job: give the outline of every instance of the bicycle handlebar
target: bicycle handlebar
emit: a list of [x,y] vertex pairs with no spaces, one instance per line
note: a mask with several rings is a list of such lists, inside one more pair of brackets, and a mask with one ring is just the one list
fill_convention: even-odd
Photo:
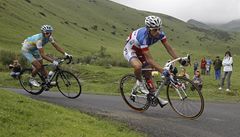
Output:
[[179,57],[173,60],[166,63],[164,67],[164,69],[170,70],[170,69],[174,62],[175,63],[176,61],[185,60],[189,65],[191,60],[189,59],[191,59],[190,56],[190,54],[187,54],[187,56],[185,57]]
[[[59,58],[57,59],[59,63],[59,65],[66,61],[67,60],[69,60],[65,63],[68,64],[70,64],[72,62],[72,58],[66,57],[62,58]],[[52,63],[48,64],[44,64],[43,66],[50,66],[54,64]]]
[[66,57],[62,58],[59,58],[60,62],[59,60],[59,64],[63,63],[65,60],[69,60],[65,63],[68,64],[70,64],[72,62],[72,58],[70,57]]

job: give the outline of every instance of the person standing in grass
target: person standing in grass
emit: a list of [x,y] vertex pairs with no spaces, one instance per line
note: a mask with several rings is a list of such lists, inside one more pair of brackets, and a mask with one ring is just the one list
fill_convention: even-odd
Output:
[[206,71],[206,61],[204,56],[201,60],[201,65],[200,63],[201,70],[201,74],[204,75],[205,75]]
[[215,80],[220,80],[221,75],[222,61],[219,57],[220,56],[217,56],[213,63],[214,68],[215,72]]
[[209,75],[210,75],[211,67],[212,61],[209,56],[206,60],[206,74]]
[[194,75],[195,73],[195,72],[198,68],[199,64],[196,58],[195,61],[193,65],[194,69]]
[[222,89],[224,85],[225,78],[227,77],[227,86],[226,91],[229,92],[230,90],[231,80],[230,80],[233,68],[233,59],[231,55],[230,51],[227,51],[225,54],[225,55],[222,62],[223,68],[223,75],[220,85],[219,90],[223,90]]

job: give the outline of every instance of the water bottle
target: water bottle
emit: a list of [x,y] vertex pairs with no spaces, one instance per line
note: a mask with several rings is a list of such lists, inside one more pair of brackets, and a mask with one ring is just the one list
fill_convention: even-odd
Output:
[[153,80],[149,79],[145,82],[147,82],[147,87],[150,92],[155,92],[156,88],[153,82]]

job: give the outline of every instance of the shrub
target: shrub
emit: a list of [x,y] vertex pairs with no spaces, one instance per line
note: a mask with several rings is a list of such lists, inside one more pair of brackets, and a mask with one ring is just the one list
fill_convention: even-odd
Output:
[[93,30],[97,31],[98,30],[98,26],[96,25],[95,25],[91,27]]
[[7,66],[13,62],[13,60],[18,59],[18,60],[22,67],[26,67],[30,65],[25,58],[21,53],[17,53],[10,51],[5,50],[1,50],[0,53],[0,57],[1,63],[3,66]]
[[17,55],[13,52],[5,50],[1,50],[0,53],[0,58],[1,62],[3,65],[7,65],[11,64],[14,59],[16,59]]
[[95,52],[90,55],[88,55],[78,59],[77,63],[92,64],[96,65],[109,67],[114,66],[127,67],[129,66],[127,61],[123,60],[123,59],[121,60],[112,58],[110,54],[107,54],[106,50],[108,50],[105,47],[101,46],[99,51]]

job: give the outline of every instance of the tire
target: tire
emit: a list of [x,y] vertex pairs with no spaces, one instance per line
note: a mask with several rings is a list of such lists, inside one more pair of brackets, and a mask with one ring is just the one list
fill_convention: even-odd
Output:
[[[195,119],[199,117],[203,112],[204,108],[204,99],[201,92],[194,83],[190,80],[184,77],[180,77],[176,76],[175,79],[175,81],[176,79],[178,84],[175,84],[169,83],[167,87],[167,97],[170,105],[176,113],[186,118],[193,119]],[[177,91],[179,91],[179,92],[183,99],[181,99]],[[184,93],[185,91],[186,95]]]
[[[19,76],[19,80],[20,84],[24,90],[31,94],[36,95],[41,94],[44,90],[42,86],[38,87],[36,87],[29,83],[29,80],[32,74],[32,69],[30,68],[26,68],[28,69],[23,69],[20,74]],[[38,72],[35,78],[36,82],[37,80],[39,84],[42,85],[43,81],[43,78],[42,77]]]
[[80,96],[81,92],[81,86],[80,82],[76,76],[70,72],[66,71],[61,71],[59,72],[58,73],[56,78],[56,82],[58,90],[66,97],[72,99],[74,99]]
[[[146,95],[139,91],[138,88],[135,87],[136,81],[137,80],[134,74],[128,74],[123,77],[120,82],[120,91],[123,99],[126,103],[128,106],[137,111],[141,111],[140,112],[144,111],[148,109],[150,105]],[[135,93],[132,93],[133,92]]]

